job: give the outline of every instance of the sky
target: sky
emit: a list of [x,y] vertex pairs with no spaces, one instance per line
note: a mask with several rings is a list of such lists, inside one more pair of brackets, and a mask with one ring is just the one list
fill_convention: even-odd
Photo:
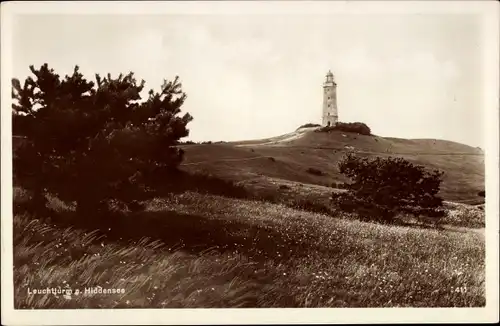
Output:
[[482,32],[479,17],[472,14],[369,14],[239,15],[20,15],[15,16],[13,34],[13,75],[23,80],[30,74],[29,65],[41,66],[45,62],[62,76],[72,72],[74,66],[79,65],[83,74],[92,80],[95,73],[116,75],[133,71],[137,78],[146,80],[146,90],[159,88],[163,80],[179,76],[188,97],[181,111],[190,113],[195,119],[188,125],[191,140],[229,141],[270,137],[287,133],[308,122],[320,123],[322,111],[322,84],[329,69],[334,74],[337,86],[339,120],[345,122],[364,122],[379,136],[406,138],[429,138],[450,140],[484,148],[483,129],[483,101]]

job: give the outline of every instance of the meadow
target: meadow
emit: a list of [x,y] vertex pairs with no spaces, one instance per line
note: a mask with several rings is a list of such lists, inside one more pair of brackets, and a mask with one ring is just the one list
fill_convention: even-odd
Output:
[[[302,128],[289,134],[267,139],[237,142],[228,142],[182,146],[186,152],[185,159],[181,166],[185,171],[210,173],[219,177],[244,183],[253,183],[257,186],[263,186],[268,183],[265,179],[331,188],[332,184],[349,181],[338,171],[337,162],[348,152],[354,152],[357,156],[374,157],[401,157],[415,164],[424,166],[428,169],[438,169],[444,172],[440,195],[444,200],[469,204],[478,204],[485,201],[478,196],[478,192],[484,189],[484,154],[480,149],[449,141],[429,139],[401,139],[335,131],[327,133],[317,132],[317,128]],[[321,172],[315,174],[311,170]]]
[[[480,307],[485,305],[484,280],[485,254],[483,229],[457,228],[438,229],[412,226],[386,225],[359,221],[343,216],[334,217],[293,208],[280,204],[244,199],[238,199],[187,191],[182,193],[146,201],[144,212],[119,211],[97,229],[89,225],[79,225],[73,219],[73,208],[54,198],[49,198],[53,217],[42,218],[18,212],[14,217],[14,265],[15,307],[20,309],[91,308],[298,307]],[[48,294],[28,295],[28,288],[58,287],[75,289],[95,286],[124,289],[125,293],[102,295]],[[22,189],[16,188],[14,201],[18,204],[30,199]],[[454,206],[447,218],[452,219],[470,212]]]
[[[184,172],[172,180],[158,180],[158,186],[169,181],[169,190],[141,203],[141,209],[131,211],[126,207],[112,205],[110,215],[84,220],[75,216],[74,205],[50,196],[48,216],[31,215],[21,208],[30,201],[29,194],[17,185],[14,189],[14,264],[15,307],[20,309],[89,308],[157,308],[316,307],[481,307],[485,305],[484,199],[476,194],[484,188],[484,158],[481,151],[461,144],[436,140],[409,140],[336,132],[326,134],[304,128],[290,134],[264,140],[181,145],[187,153],[181,167]],[[438,168],[445,172],[440,194],[445,200],[446,214],[437,226],[409,216],[397,216],[398,224],[382,224],[358,220],[356,216],[332,209],[330,201],[331,193],[344,191],[340,185],[347,180],[339,173],[336,163],[347,150],[368,156],[399,156],[430,168]],[[124,293],[84,295],[64,291],[98,287],[124,289]],[[28,294],[34,289],[48,287],[61,289],[60,294]]]

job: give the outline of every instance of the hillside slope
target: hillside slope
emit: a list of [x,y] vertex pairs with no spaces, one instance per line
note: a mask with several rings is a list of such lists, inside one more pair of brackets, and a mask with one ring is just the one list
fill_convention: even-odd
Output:
[[[433,169],[439,169],[445,172],[441,193],[446,200],[461,202],[473,202],[478,200],[477,192],[484,189],[484,154],[480,149],[449,141],[426,139],[403,139],[361,135],[336,131],[326,133],[318,132],[316,128],[304,128],[282,136],[260,140],[214,144],[182,146],[186,152],[183,168],[187,170],[209,172],[222,177],[239,181],[256,180],[263,177],[327,186],[335,182],[342,182],[346,181],[338,171],[337,163],[345,153],[351,151],[363,156],[376,157],[398,156]],[[308,173],[307,168],[320,169],[325,175],[319,176]]]
[[[303,128],[281,136],[258,140],[209,144],[182,145],[186,153],[182,168],[189,171],[203,171],[228,179],[250,183],[261,183],[267,180],[282,180],[328,187],[334,182],[343,182],[347,181],[338,171],[337,163],[346,152],[354,152],[358,155],[372,157],[379,156],[383,157],[397,156],[432,169],[438,169],[445,172],[441,193],[445,200],[466,203],[474,203],[481,199],[476,195],[480,190],[484,190],[484,154],[480,149],[450,141],[430,139],[404,139],[362,135],[337,131],[327,132],[318,132],[317,128]],[[321,176],[313,175],[307,172],[307,168],[315,168],[325,173]],[[19,137],[13,139],[14,149],[23,140]]]

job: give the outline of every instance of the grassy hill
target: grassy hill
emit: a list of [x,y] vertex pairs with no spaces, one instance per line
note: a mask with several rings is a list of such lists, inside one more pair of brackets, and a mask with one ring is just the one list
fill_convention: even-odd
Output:
[[[119,210],[101,219],[83,219],[74,213],[74,206],[49,195],[50,216],[31,215],[17,208],[30,201],[30,195],[20,187],[14,187],[14,263],[15,307],[20,309],[39,308],[107,308],[286,307],[477,307],[485,306],[484,259],[484,211],[478,207],[448,202],[443,228],[432,228],[422,224],[385,225],[360,221],[346,213],[320,214],[307,208],[257,200],[252,197],[236,198],[201,193],[196,180],[194,189],[145,201],[144,210],[136,211]],[[477,201],[477,191],[484,189],[484,155],[477,149],[451,142],[435,140],[410,140],[336,132],[322,133],[313,128],[306,128],[281,136],[262,140],[183,146],[187,154],[181,168],[190,171],[204,171],[240,183],[253,190],[269,191],[284,197],[328,202],[333,182],[345,181],[337,170],[337,161],[349,150],[368,156],[396,155],[426,166],[443,170],[446,174],[442,189],[442,196],[449,201],[464,202]],[[58,287],[74,291],[97,286],[124,290],[115,295],[77,295],[73,293],[28,295],[27,288]],[[14,138],[14,148],[23,139]],[[311,167],[323,173],[309,173]],[[220,182],[210,187],[225,187]]]
[[[19,309],[40,308],[131,308],[342,307],[480,307],[485,305],[484,261],[484,234],[482,230],[434,229],[384,225],[328,216],[289,208],[282,205],[187,192],[181,195],[155,199],[147,203],[146,211],[124,215],[98,230],[80,228],[72,221],[71,208],[52,198],[51,205],[65,216],[61,225],[43,221],[24,214],[14,216],[14,265],[15,307]],[[113,289],[124,289],[123,293],[112,295],[77,295],[70,293],[55,295],[28,295],[27,288],[59,287],[74,290],[96,286]],[[21,191],[15,191],[15,200],[23,200]]]
[[[319,132],[317,128],[301,128],[294,132],[277,137],[259,140],[182,146],[186,152],[183,168],[190,171],[205,171],[224,178],[239,181],[245,184],[256,186],[268,183],[277,183],[296,182],[329,187],[334,182],[345,182],[344,177],[339,174],[337,164],[341,157],[350,151],[362,156],[397,156],[432,169],[438,169],[445,172],[441,193],[445,200],[466,203],[474,203],[482,201],[477,195],[479,190],[484,190],[484,154],[480,149],[449,141],[429,139],[403,139],[361,135],[339,131]],[[315,175],[308,172],[309,167],[321,171],[324,175]]]

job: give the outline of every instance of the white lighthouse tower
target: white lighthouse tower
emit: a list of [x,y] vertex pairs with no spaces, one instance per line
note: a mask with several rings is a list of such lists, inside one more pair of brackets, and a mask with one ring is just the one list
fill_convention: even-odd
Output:
[[335,126],[338,121],[337,98],[337,90],[336,92],[337,85],[334,79],[334,77],[331,71],[329,71],[326,76],[326,80],[323,84],[323,109],[322,126]]

